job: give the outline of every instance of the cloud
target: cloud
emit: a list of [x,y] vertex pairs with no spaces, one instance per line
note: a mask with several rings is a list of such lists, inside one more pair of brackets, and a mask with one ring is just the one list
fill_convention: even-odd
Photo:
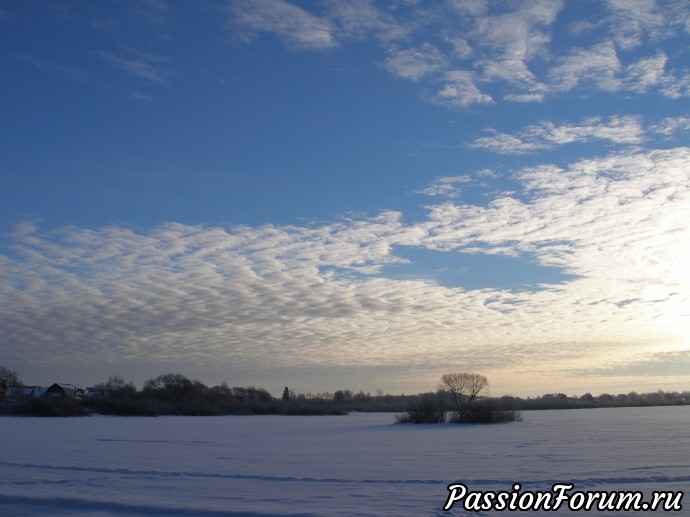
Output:
[[[640,94],[655,90],[672,98],[690,95],[690,80],[683,71],[674,69],[679,41],[690,25],[690,8],[652,2],[626,2],[592,3],[588,18],[571,21],[572,32],[557,31],[559,16],[566,11],[572,15],[572,6],[562,1],[542,1],[507,5],[500,2],[451,2],[430,7],[415,2],[383,6],[364,0],[349,2],[327,2],[321,12],[313,13],[314,5],[299,6],[282,0],[264,2],[234,2],[228,11],[229,25],[242,40],[249,42],[260,32],[273,33],[291,50],[322,50],[345,46],[348,42],[374,40],[374,58],[386,70],[397,77],[420,83],[420,92],[428,101],[457,109],[500,101],[525,103],[542,102],[550,96],[580,88],[609,92],[623,91]],[[658,48],[654,56],[642,56],[632,50],[652,41]],[[591,46],[584,48],[573,45],[585,31]]]
[[466,38],[459,35],[451,35],[444,38],[445,42],[450,43],[452,47],[452,57],[461,60],[472,58],[473,50]]
[[150,95],[143,94],[137,91],[131,91],[129,97],[134,100],[144,102],[149,102],[153,101],[153,97],[149,96]]
[[[531,315],[538,326],[549,320],[559,331],[560,339],[545,329],[537,340],[544,351],[553,349],[545,343],[552,338],[560,351],[577,349],[576,341],[583,346],[577,354],[597,355],[602,364],[610,364],[622,355],[642,366],[649,352],[687,348],[686,334],[689,318],[690,278],[683,263],[690,258],[690,228],[685,222],[690,213],[690,193],[687,186],[690,149],[623,154],[578,162],[565,169],[548,165],[523,169],[517,176],[529,195],[523,200],[513,197],[496,198],[486,207],[448,203],[433,207],[429,223],[424,225],[425,245],[448,251],[531,255],[543,265],[556,267],[576,277],[557,286],[543,286],[542,291],[517,298],[498,298],[491,306],[510,315]],[[585,370],[594,364],[587,358]],[[563,368],[554,362],[549,368]]]
[[289,47],[298,50],[319,50],[328,49],[338,45],[333,33],[335,28],[331,21],[311,14],[296,5],[280,0],[264,0],[262,1],[236,1],[230,4],[229,10],[230,20],[230,26],[247,40],[255,37],[256,33],[265,32],[274,33]]
[[[447,72],[440,79],[442,86],[439,92],[431,99],[435,102],[461,108],[471,105],[494,102],[489,94],[481,92],[478,82],[493,83],[499,81],[520,89],[504,96],[505,100],[521,102],[539,102],[543,99],[546,88],[530,69],[529,63],[535,59],[545,57],[550,36],[544,29],[553,23],[558,12],[562,6],[561,2],[535,2],[499,13],[490,12],[487,6],[467,8],[463,5],[451,4],[461,19],[461,29],[446,28],[445,40],[451,43],[453,49],[448,58]],[[461,68],[457,66],[471,58],[471,62]],[[475,74],[469,71],[470,67],[479,71]]]
[[443,87],[432,97],[432,101],[438,104],[459,108],[464,108],[474,104],[492,104],[493,100],[490,95],[482,91],[476,86],[474,75],[470,72],[462,70],[455,70],[446,73],[444,76]]
[[[430,206],[426,219],[405,225],[402,213],[386,211],[371,217],[349,218],[321,225],[210,227],[167,223],[145,231],[116,226],[91,229],[72,227],[43,230],[30,223],[19,224],[8,238],[12,251],[0,257],[0,342],[13,344],[2,352],[4,360],[17,365],[22,357],[43,357],[55,370],[77,364],[102,364],[106,368],[148,365],[154,376],[165,365],[193,364],[207,372],[209,382],[231,381],[244,371],[288,367],[339,368],[408,368],[417,364],[444,370],[462,358],[462,368],[519,376],[536,364],[563,379],[563,360],[574,370],[611,365],[622,354],[643,359],[646,353],[677,349],[687,336],[690,277],[686,269],[690,256],[690,148],[632,151],[579,161],[564,168],[549,164],[522,168],[514,174],[521,191],[512,196],[497,195],[486,205],[447,202]],[[557,268],[573,277],[532,290],[448,288],[420,280],[387,278],[384,266],[408,262],[393,251],[399,246],[451,253],[461,266],[463,254],[495,254],[532,260],[541,266]],[[462,176],[437,179],[429,189],[461,185],[467,180]]]
[[662,120],[658,123],[651,126],[650,131],[669,137],[680,131],[690,131],[690,117],[686,116],[682,116],[678,117],[668,117]]
[[527,93],[507,94],[502,98],[507,101],[518,102],[531,103],[540,102],[545,99],[545,92],[538,93],[534,92],[535,93]]
[[592,117],[585,119],[579,124],[567,124],[557,125],[549,121],[541,122],[540,124],[528,126],[515,135],[508,135],[489,128],[490,136],[479,137],[469,144],[470,148],[490,150],[502,154],[521,154],[577,142],[589,142],[596,139],[603,140],[618,144],[638,144],[644,141],[644,130],[640,117],[634,116],[611,116],[608,122],[604,122],[601,117]]
[[169,58],[139,51],[128,47],[123,47],[123,50],[130,56],[126,57],[118,56],[110,52],[102,51],[97,53],[98,56],[121,70],[155,84],[166,85],[173,74],[167,67],[172,60]]
[[381,10],[370,0],[351,0],[347,2],[337,1],[330,2],[328,8],[329,16],[337,27],[339,36],[344,39],[362,40],[372,36],[385,44],[386,43],[406,37],[411,29],[411,23],[397,21],[392,15]]
[[553,23],[563,4],[559,1],[554,2],[531,2],[506,13],[480,16],[474,20],[474,33],[477,44],[494,50],[485,58],[480,58],[477,64],[482,70],[485,78],[496,79],[531,89],[543,87],[537,83],[534,73],[530,71],[528,63],[537,57],[546,55],[548,43],[552,37],[544,30]]
[[392,49],[389,56],[384,63],[384,67],[390,72],[401,77],[416,81],[429,74],[437,71],[443,68],[445,63],[444,58],[437,48],[427,43],[416,49],[411,48],[405,49]]
[[531,142],[525,141],[519,137],[499,132],[491,128],[484,130],[489,133],[489,136],[477,137],[469,146],[470,148],[487,150],[502,154],[521,154],[541,149],[547,146],[543,143],[537,142]]
[[609,0],[607,5],[611,15],[608,20],[611,25],[612,38],[620,49],[628,50],[640,46],[645,35],[654,40],[662,39],[670,34],[665,16],[659,5],[653,0],[644,0],[633,2],[622,0]]
[[688,8],[679,11],[668,5],[663,5],[652,1],[630,2],[612,0],[607,4],[611,14],[605,17],[597,24],[590,25],[588,29],[604,25],[608,27],[608,31],[601,41],[588,49],[577,48],[557,58],[556,65],[551,67],[548,74],[548,87],[557,92],[593,84],[599,90],[614,92],[621,91],[644,93],[656,87],[663,94],[672,98],[688,95],[688,84],[683,73],[667,70],[669,59],[666,52],[657,51],[656,55],[643,57],[634,62],[630,60],[634,54],[629,51],[645,44],[645,37],[657,44],[664,40],[680,36],[673,28],[679,20],[690,15]]
[[669,8],[668,15],[668,24],[675,27],[679,27],[680,30],[683,30],[690,35],[690,9],[687,5],[680,3],[676,3],[666,6]]
[[662,93],[672,99],[676,99],[690,96],[690,75],[683,72],[679,78],[674,74],[667,74],[662,88],[660,90]]
[[[218,228],[203,228],[169,224],[144,234],[117,227],[90,230],[66,228],[45,235],[26,224],[16,230],[17,256],[32,262],[36,269],[25,269],[19,262],[10,264],[3,276],[12,278],[1,298],[13,305],[3,305],[1,320],[14,322],[3,330],[21,347],[38,347],[49,357],[62,354],[68,345],[70,360],[84,360],[93,354],[110,361],[115,359],[163,361],[184,354],[190,360],[208,361],[211,357],[236,364],[341,364],[364,363],[367,355],[382,359],[386,352],[366,343],[361,338],[381,323],[367,329],[377,315],[410,303],[400,298],[390,282],[361,280],[360,275],[373,275],[381,265],[397,261],[390,254],[389,242],[391,231],[403,242],[407,231],[401,228],[396,214],[383,214],[370,220],[345,222],[319,228],[281,227],[236,228],[231,232]],[[53,329],[49,335],[30,328],[31,317],[41,321],[40,327]],[[358,351],[349,347],[359,341]],[[322,349],[329,340],[328,354]]]
[[667,61],[667,56],[662,53],[656,56],[642,59],[637,62],[630,65],[626,68],[625,79],[626,89],[640,93],[644,93],[653,86],[662,85],[667,81],[667,75],[665,72],[665,68]]
[[449,176],[436,178],[436,179],[431,185],[417,193],[429,196],[442,196],[452,198],[459,197],[461,190],[461,185],[469,183],[472,181],[471,177],[466,175],[462,175],[458,176]]
[[690,209],[690,192],[684,183],[689,175],[684,166],[690,162],[690,150],[685,147],[671,150],[627,153],[577,162],[564,169],[551,165],[526,168],[516,174],[527,198],[503,197],[495,199],[486,207],[446,204],[433,207],[429,224],[423,225],[426,235],[425,242],[445,249],[482,248],[487,252],[508,247],[518,253],[533,252],[543,265],[556,265],[586,281],[607,278],[607,287],[619,286],[617,279],[632,288],[637,284],[642,290],[654,285],[650,292],[660,289],[670,296],[675,292],[685,293],[690,276],[683,271],[681,256],[690,253],[690,249],[684,241],[690,231],[682,216]]
[[568,91],[582,83],[593,82],[597,88],[608,91],[616,91],[619,87],[619,81],[615,76],[621,68],[613,43],[600,43],[591,49],[578,49],[573,51],[568,55],[560,58],[558,65],[552,68],[549,73],[551,85],[557,90]]

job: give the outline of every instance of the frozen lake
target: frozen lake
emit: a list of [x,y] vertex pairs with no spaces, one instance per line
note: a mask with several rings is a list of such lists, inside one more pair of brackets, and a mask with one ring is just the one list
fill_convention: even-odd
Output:
[[[459,502],[448,512],[443,511],[450,483],[463,483],[471,490],[511,490],[514,482],[522,483],[522,490],[550,490],[553,482],[572,482],[575,490],[640,490],[648,501],[653,491],[685,491],[683,510],[668,515],[690,515],[690,406],[523,412],[524,422],[498,425],[395,425],[393,414],[353,414],[346,416],[258,416],[129,418],[100,416],[68,419],[0,417],[0,516],[45,515],[74,516],[158,515],[229,516],[393,516],[496,515],[498,511],[468,513]],[[593,511],[581,515],[623,515],[627,512],[605,513]],[[546,512],[520,512],[529,515],[554,515]],[[567,508],[554,513],[571,514]]]

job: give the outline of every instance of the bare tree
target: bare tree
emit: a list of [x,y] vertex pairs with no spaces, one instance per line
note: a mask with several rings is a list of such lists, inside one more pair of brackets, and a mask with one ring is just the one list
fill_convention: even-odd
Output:
[[449,393],[455,404],[457,412],[457,420],[461,422],[466,421],[468,412],[469,405],[475,400],[484,389],[488,387],[488,381],[486,377],[480,374],[464,372],[442,374],[439,390]]
[[123,378],[117,375],[111,375],[103,387],[112,394],[123,395],[127,395],[136,392],[136,387],[132,382],[127,383]]
[[23,383],[19,379],[16,371],[11,370],[3,366],[0,366],[0,380],[4,384],[6,388],[17,386],[23,386]]

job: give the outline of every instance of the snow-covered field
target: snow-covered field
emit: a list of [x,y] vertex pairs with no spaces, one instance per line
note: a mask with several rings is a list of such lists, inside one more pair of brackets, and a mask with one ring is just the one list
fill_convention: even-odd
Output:
[[[550,490],[554,482],[573,482],[575,490],[641,490],[648,501],[653,490],[685,491],[683,510],[668,515],[690,515],[690,407],[666,407],[524,412],[522,423],[494,425],[395,425],[393,414],[358,414],[314,417],[264,416],[127,418],[99,416],[68,419],[0,417],[0,515],[112,516],[116,515],[265,516],[398,516],[493,515],[502,512],[467,513],[459,502],[447,513],[442,512],[450,483],[464,483],[471,490],[511,490],[514,482],[522,483],[522,490]],[[519,512],[530,515],[551,515],[555,512]],[[607,515],[583,510],[582,515]],[[608,515],[628,515],[625,511]],[[555,514],[572,513],[564,509]]]

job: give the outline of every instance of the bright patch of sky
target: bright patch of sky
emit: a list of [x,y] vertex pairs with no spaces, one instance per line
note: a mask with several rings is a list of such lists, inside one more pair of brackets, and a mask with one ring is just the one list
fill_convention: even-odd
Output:
[[0,5],[1,114],[0,135],[0,357],[30,383],[94,383],[114,373],[139,383],[169,370],[211,383],[254,384],[279,394],[283,387],[314,392],[341,388],[414,392],[433,389],[440,374],[459,369],[487,374],[497,392],[523,392],[684,389],[690,380],[690,277],[686,271],[690,256],[690,7],[681,2],[555,1],[516,3],[489,1],[421,3],[368,1],[84,2],[60,0],[48,3],[14,2]]

